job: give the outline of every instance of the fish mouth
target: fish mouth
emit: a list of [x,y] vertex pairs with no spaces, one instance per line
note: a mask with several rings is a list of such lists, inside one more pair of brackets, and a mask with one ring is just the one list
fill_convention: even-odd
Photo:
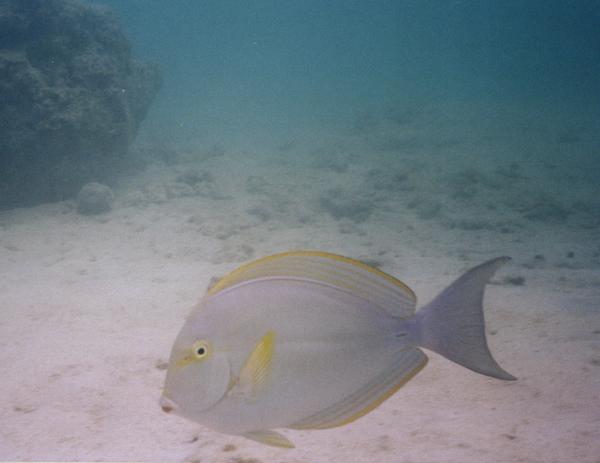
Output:
[[175,403],[170,399],[163,394],[160,398],[159,403],[160,406],[164,413],[170,413],[176,411],[177,407]]

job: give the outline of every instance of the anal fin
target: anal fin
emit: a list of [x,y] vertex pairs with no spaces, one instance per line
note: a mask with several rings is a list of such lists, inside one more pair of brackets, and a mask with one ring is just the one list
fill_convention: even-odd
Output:
[[387,366],[379,375],[353,393],[336,403],[289,426],[293,429],[326,429],[345,425],[359,418],[373,410],[393,394],[420,371],[426,365],[427,357],[423,352],[416,348],[409,348],[399,353],[392,364]]

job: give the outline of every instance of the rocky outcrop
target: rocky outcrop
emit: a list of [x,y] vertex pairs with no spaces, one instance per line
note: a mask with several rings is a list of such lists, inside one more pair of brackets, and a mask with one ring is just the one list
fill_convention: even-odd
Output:
[[133,59],[129,44],[113,14],[108,9],[84,4],[76,0],[0,0],[0,209],[59,200],[75,196],[82,186],[91,181],[105,181],[114,175],[160,86],[160,77],[156,67]]

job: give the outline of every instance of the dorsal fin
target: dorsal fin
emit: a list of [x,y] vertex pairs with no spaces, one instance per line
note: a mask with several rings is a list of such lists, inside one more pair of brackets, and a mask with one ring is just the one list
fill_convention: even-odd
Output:
[[394,316],[406,318],[414,314],[416,303],[416,297],[413,291],[405,284],[386,273],[357,260],[329,253],[317,251],[295,251],[268,256],[249,263],[238,268],[221,279],[208,290],[208,296],[213,296],[226,289],[247,281],[273,277],[308,279],[331,285],[352,293],[377,305]]

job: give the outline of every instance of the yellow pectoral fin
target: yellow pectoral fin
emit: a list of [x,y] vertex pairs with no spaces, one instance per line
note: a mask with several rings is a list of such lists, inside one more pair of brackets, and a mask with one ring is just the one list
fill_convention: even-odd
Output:
[[275,332],[269,331],[263,336],[249,356],[241,370],[238,382],[238,393],[245,396],[250,399],[255,399],[266,387],[270,378],[275,345]]

